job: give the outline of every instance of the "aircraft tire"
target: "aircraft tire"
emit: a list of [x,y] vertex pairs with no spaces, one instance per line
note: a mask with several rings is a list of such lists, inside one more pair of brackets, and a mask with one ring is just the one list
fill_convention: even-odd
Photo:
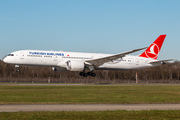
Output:
[[80,72],[79,74],[80,76],[84,76],[84,72]]
[[86,73],[85,72],[83,76],[86,77],[89,75]]
[[87,75],[91,76],[92,74],[92,72],[88,72]]
[[92,73],[91,76],[94,77],[96,76],[96,73]]

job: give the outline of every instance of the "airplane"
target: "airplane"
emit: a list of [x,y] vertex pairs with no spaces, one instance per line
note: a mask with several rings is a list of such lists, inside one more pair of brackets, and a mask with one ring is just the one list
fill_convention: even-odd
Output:
[[[157,60],[160,51],[166,35],[161,35],[148,47],[142,48],[129,51],[117,54],[112,54],[90,53],[74,52],[54,51],[32,50],[22,50],[13,52],[6,56],[2,61],[6,63],[15,65],[17,73],[19,70],[19,65],[26,66],[33,66],[52,67],[53,72],[54,71],[80,71],[79,75],[84,77],[91,76],[95,77],[97,75],[92,71],[95,70],[130,70],[146,68],[157,66],[164,64],[168,61],[172,61],[174,59],[162,60]],[[138,51],[145,49],[146,49],[143,53],[137,56],[127,55]],[[90,72],[84,72],[88,70]]]

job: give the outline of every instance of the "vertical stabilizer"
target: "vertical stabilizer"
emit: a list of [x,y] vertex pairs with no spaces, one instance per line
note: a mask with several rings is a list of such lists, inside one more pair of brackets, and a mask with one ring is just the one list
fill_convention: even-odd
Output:
[[150,58],[157,59],[159,53],[161,49],[163,43],[166,36],[167,35],[160,35],[149,47],[144,51],[146,52],[144,52],[140,55],[138,56],[141,57]]

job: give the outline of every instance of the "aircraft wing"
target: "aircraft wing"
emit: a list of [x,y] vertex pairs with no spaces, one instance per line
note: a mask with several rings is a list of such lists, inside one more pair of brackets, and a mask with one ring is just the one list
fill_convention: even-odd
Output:
[[169,61],[175,61],[175,59],[169,59],[167,60],[160,60],[149,62],[149,64],[158,63],[163,63],[161,62],[165,63]]
[[128,54],[136,52],[144,49],[148,47],[143,47],[145,48],[135,49],[127,52],[116,54],[111,56],[99,58],[97,59],[89,60],[85,61],[85,64],[90,65],[96,67],[98,67],[107,62],[109,62],[117,59],[123,57]]

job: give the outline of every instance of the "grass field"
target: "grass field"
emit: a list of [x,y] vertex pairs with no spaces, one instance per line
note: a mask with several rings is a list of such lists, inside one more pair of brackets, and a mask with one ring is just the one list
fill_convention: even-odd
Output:
[[99,119],[106,120],[119,120],[117,119],[126,120],[133,120],[131,119],[140,120],[180,120],[180,110],[170,110],[166,111],[160,110],[142,111],[125,111],[120,110],[116,111],[105,111],[79,112],[24,112],[4,113],[0,113],[0,120],[22,120],[20,119],[26,120],[30,120],[28,119],[35,120],[59,120],[57,119],[64,120],[101,120]]
[[103,85],[99,86],[90,86],[92,85],[86,86],[19,86],[1,85],[0,88],[0,104],[107,104],[126,104],[135,103],[133,104],[140,103],[180,103],[180,86],[107,86]]

